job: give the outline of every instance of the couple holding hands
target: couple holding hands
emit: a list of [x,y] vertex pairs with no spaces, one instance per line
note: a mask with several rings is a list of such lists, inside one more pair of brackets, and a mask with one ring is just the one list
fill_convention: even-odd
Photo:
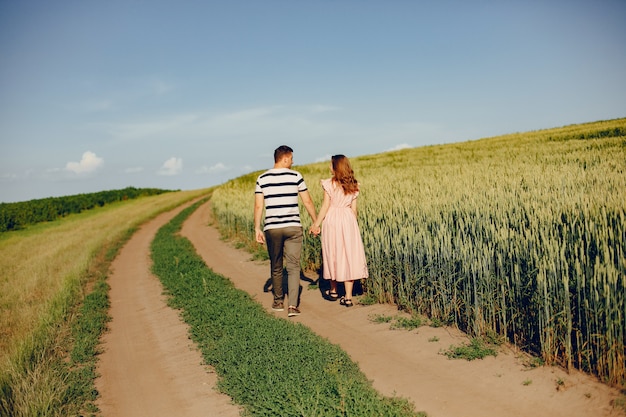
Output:
[[[363,244],[357,220],[357,198],[359,194],[359,186],[347,157],[343,155],[334,155],[331,159],[331,167],[332,177],[321,181],[324,197],[320,211],[316,214],[315,208],[302,175],[297,171],[291,169],[293,162],[293,150],[284,144],[274,151],[274,167],[261,174],[257,179],[255,190],[254,220],[256,241],[267,245],[269,255],[274,299],[272,309],[276,311],[284,311],[284,296],[282,288],[283,266],[283,257],[286,261],[288,281],[288,317],[301,314],[298,304],[300,273],[300,257],[303,238],[303,233],[299,215],[298,196],[302,199],[305,208],[313,221],[308,233],[321,237],[323,264],[323,278],[330,281],[330,289],[325,291],[326,298],[332,300],[339,299],[337,287],[338,281],[344,283],[345,293],[339,300],[342,305],[349,307],[353,305],[352,300],[354,281],[368,277],[368,272]],[[261,230],[261,220],[265,208],[265,221]]]

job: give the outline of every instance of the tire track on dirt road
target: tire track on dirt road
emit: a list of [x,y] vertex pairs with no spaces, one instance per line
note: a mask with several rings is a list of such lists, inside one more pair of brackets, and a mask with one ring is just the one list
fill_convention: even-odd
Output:
[[160,417],[239,416],[239,408],[231,403],[231,398],[214,390],[217,378],[203,362],[201,355],[188,336],[189,330],[176,311],[167,306],[161,283],[151,272],[150,245],[158,229],[169,221],[187,205],[160,215],[142,226],[124,246],[112,264],[112,272],[107,280],[111,288],[109,294],[111,306],[109,313],[111,317],[107,332],[103,335],[101,347],[103,352],[98,359],[96,387],[100,395],[96,403],[104,417]]

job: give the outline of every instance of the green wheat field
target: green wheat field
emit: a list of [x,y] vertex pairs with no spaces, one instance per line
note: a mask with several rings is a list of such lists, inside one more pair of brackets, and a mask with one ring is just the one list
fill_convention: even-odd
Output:
[[[406,149],[400,151],[350,158],[361,187],[359,219],[371,276],[364,283],[366,292],[381,302],[393,302],[404,308],[445,324],[454,324],[473,336],[502,336],[516,345],[543,358],[546,363],[584,370],[611,384],[623,385],[626,377],[625,349],[626,271],[626,119],[617,119],[452,144]],[[215,215],[224,234],[250,241],[253,237],[252,198],[257,172],[233,180],[215,189],[212,199]],[[296,167],[303,175],[318,208],[323,198],[319,180],[330,175],[328,162]],[[303,267],[318,269],[321,261],[319,242],[309,237],[304,247]],[[304,227],[308,229],[308,217],[303,210]],[[338,150],[350,157],[350,149]]]

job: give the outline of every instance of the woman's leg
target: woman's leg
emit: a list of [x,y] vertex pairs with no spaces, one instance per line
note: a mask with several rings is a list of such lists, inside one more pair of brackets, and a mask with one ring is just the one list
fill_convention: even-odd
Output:
[[352,300],[353,290],[354,281],[346,281],[344,282],[345,288],[345,292],[346,292],[345,296],[346,300]]
[[345,290],[345,296],[341,297],[340,302],[340,304],[349,307],[353,306],[352,298],[353,290],[353,286],[354,282],[352,281],[346,281],[344,282]]

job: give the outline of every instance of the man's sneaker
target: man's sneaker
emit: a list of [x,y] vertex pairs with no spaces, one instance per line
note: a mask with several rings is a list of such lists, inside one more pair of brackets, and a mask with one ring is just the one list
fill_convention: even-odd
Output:
[[277,311],[284,311],[284,306],[283,301],[278,300],[274,300],[273,304],[272,305],[272,310]]
[[288,317],[291,317],[296,316],[301,314],[300,310],[297,307],[291,306],[288,309]]

